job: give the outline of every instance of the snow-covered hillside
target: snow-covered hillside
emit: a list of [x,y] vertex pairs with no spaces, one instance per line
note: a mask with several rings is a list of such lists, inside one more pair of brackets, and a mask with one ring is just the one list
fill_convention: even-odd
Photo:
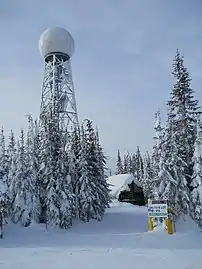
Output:
[[202,238],[202,234],[197,228],[195,224],[191,223],[196,228],[190,227],[190,222],[182,222],[177,227],[177,233],[171,236],[162,231],[160,232],[147,232],[147,209],[144,207],[140,207],[122,203],[113,203],[106,213],[102,222],[93,221],[90,223],[75,223],[72,228],[66,231],[50,229],[46,230],[44,225],[36,225],[26,228],[11,224],[7,226],[4,232],[4,238],[0,242],[0,268],[5,269],[79,269],[101,269],[105,268],[116,269],[140,269],[144,268],[153,269],[197,269],[201,268]]

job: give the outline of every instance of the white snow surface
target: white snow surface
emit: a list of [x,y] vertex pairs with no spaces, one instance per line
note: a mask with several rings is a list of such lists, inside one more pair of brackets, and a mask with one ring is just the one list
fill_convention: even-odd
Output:
[[128,190],[128,184],[131,184],[134,180],[134,184],[135,182],[139,187],[139,183],[138,182],[133,175],[129,174],[120,174],[118,175],[114,175],[107,178],[107,182],[110,184],[109,189],[111,190],[110,195],[114,198],[118,199],[119,195],[121,191]]
[[4,231],[4,238],[0,240],[0,268],[5,269],[101,269],[105,268],[116,269],[140,269],[144,268],[151,269],[201,269],[202,239],[202,234],[194,223],[188,219],[185,223],[183,220],[177,225],[177,233],[173,235],[169,235],[162,229],[157,232],[147,232],[147,208],[135,206],[128,204],[114,202],[107,211],[102,222],[93,221],[88,223],[75,222],[73,227],[66,231],[53,229],[49,228],[46,230],[44,225],[32,225],[31,227],[25,228],[12,224],[7,225]]

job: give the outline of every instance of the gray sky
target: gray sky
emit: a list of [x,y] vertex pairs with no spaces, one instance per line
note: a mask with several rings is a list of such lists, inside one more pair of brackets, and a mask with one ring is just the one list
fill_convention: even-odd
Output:
[[172,68],[172,60],[178,47],[185,58],[185,63],[193,79],[192,85],[195,90],[198,99],[202,100],[202,0],[191,1],[185,0],[61,0],[54,1],[46,0],[37,1],[25,0],[5,0],[0,2],[0,30],[1,34],[0,47],[0,124],[4,126],[7,133],[12,127],[18,136],[20,128],[26,126],[25,114],[31,113],[36,118],[39,112],[41,87],[43,75],[43,61],[38,50],[38,40],[40,35],[47,27],[56,26],[63,27],[70,31],[75,40],[76,50],[72,60],[73,77],[75,86],[78,110],[80,119],[90,118],[99,126],[102,144],[107,155],[116,158],[117,150],[126,151],[134,151],[138,144],[143,152],[151,149],[152,145],[154,113],[160,107],[163,118],[166,110],[165,104],[168,99],[173,82],[171,74]]

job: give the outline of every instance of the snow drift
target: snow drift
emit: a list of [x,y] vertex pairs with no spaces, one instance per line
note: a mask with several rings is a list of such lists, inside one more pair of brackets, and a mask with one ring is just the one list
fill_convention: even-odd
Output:
[[101,222],[93,221],[86,223],[78,222],[70,229],[66,231],[58,229],[54,229],[50,227],[46,230],[45,225],[32,225],[28,228],[24,228],[19,225],[10,224],[5,227],[4,233],[4,237],[0,242],[0,268],[7,269],[72,269],[101,269],[105,268],[128,269],[139,269],[143,268],[154,269],[169,269],[173,268],[180,269],[197,269],[201,268],[202,239],[202,234],[197,229],[193,230],[192,224],[190,225],[189,221],[179,223],[177,229],[177,233],[171,236],[164,232],[147,232],[147,208],[124,203],[114,202],[107,211]]

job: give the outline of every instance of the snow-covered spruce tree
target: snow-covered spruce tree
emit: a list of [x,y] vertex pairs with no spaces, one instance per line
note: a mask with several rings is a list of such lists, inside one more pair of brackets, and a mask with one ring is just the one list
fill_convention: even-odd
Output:
[[[59,225],[59,209],[55,206],[55,201],[57,201],[56,188],[56,178],[55,167],[53,167],[53,158],[54,158],[52,146],[51,135],[51,112],[44,114],[41,118],[40,134],[41,140],[40,164],[40,174],[39,178],[40,186],[40,197],[41,211],[40,222],[43,223],[49,224],[53,226],[55,225]],[[58,139],[58,134],[57,137]]]
[[144,171],[143,175],[142,186],[145,198],[145,200],[154,198],[153,190],[154,186],[154,176],[153,169],[151,161],[151,159],[148,152],[147,152],[144,157],[143,159],[144,167]]
[[166,158],[165,145],[165,140],[163,144],[162,142],[162,146],[159,158],[159,162],[158,173],[155,177],[154,180],[154,188],[153,192],[155,200],[156,199],[163,199],[168,200],[169,206],[171,206],[174,210],[176,207],[175,199],[177,191],[177,183],[173,177],[172,174],[176,175],[170,170],[170,164],[167,160]]
[[72,224],[72,219],[75,218],[76,214],[77,207],[75,196],[72,180],[72,178],[69,169],[69,162],[67,153],[65,150],[65,145],[64,147],[62,142],[62,145],[60,149],[60,156],[61,156],[58,162],[59,171],[61,168],[61,177],[57,179],[57,192],[59,199],[60,219],[60,223],[59,227],[63,229],[71,228]]
[[[81,173],[81,175],[79,179],[78,198],[78,211],[79,217],[82,221],[89,222],[92,217],[92,215],[97,214],[97,210],[94,208],[98,206],[97,205],[98,196],[96,192],[96,185],[92,173],[92,169],[94,169],[94,165],[90,164],[89,163],[89,154],[90,156],[89,147],[89,143],[86,132],[85,132],[84,128],[84,124],[82,124],[81,129],[81,148],[80,157],[81,157],[79,165],[80,167],[79,169]],[[94,159],[94,163],[95,165],[95,161]]]
[[13,178],[12,177],[11,188],[13,194],[12,196],[14,197],[12,205],[12,220],[15,224],[20,222],[23,226],[27,227],[31,224],[32,216],[32,202],[33,188],[31,180],[27,176],[27,170],[28,166],[26,156],[24,137],[24,132],[22,129],[20,139],[18,142],[16,157],[15,166],[16,171]]
[[161,120],[160,111],[158,110],[155,114],[155,122],[154,127],[155,135],[154,137],[155,143],[153,147],[152,160],[153,165],[154,177],[157,177],[158,174],[160,169],[159,164],[162,152],[163,138],[163,130]]
[[178,49],[173,64],[173,71],[172,73],[176,81],[171,92],[170,99],[168,102],[169,112],[169,116],[171,117],[172,121],[175,143],[177,152],[176,153],[186,164],[185,171],[185,175],[189,187],[191,182],[191,177],[193,170],[193,164],[192,159],[194,151],[194,144],[196,137],[196,115],[199,110],[198,101],[194,97],[194,92],[191,86],[191,79],[187,70],[184,65],[184,58],[180,54]]
[[94,219],[101,220],[103,216],[105,209],[107,205],[106,202],[105,193],[101,194],[101,191],[107,191],[104,189],[102,176],[103,170],[102,172],[99,166],[98,159],[97,144],[95,132],[92,126],[92,122],[89,120],[85,120],[81,127],[81,151],[80,155],[81,157],[80,166],[81,176],[79,179],[79,184],[80,184],[78,197],[79,203],[79,216],[81,220],[87,222],[91,220],[89,219]]
[[71,178],[67,170],[68,169],[66,164],[67,162],[64,142],[63,135],[59,127],[59,120],[57,112],[51,108],[47,114],[42,117],[43,120],[41,134],[43,138],[42,139],[40,161],[41,159],[40,176],[42,182],[41,186],[44,190],[40,198],[42,205],[42,215],[41,219],[52,226],[58,226],[61,228],[69,228],[72,224],[72,220],[74,208],[74,197],[72,185]]
[[123,165],[123,173],[126,173],[124,174],[128,173],[132,173],[132,164],[131,157],[129,153],[128,152],[125,156],[124,154]]
[[39,191],[40,191],[38,186],[39,180],[39,153],[40,147],[39,149],[38,132],[38,128],[37,123],[33,121],[32,117],[29,114],[28,119],[28,127],[27,138],[25,146],[26,156],[26,164],[27,168],[26,172],[26,176],[30,183],[30,192],[32,193],[31,202],[30,206],[32,207],[32,217],[35,221],[39,223],[40,216],[41,210],[39,196]]
[[120,153],[120,150],[118,150],[117,158],[116,171],[117,176],[119,174],[123,174],[123,165]]
[[160,111],[158,110],[155,114],[155,121],[154,128],[155,134],[154,138],[155,140],[155,144],[153,147],[152,161],[153,165],[153,197],[156,199],[167,199],[169,200],[168,194],[168,190],[172,192],[170,188],[171,188],[172,177],[169,172],[169,165],[167,164],[166,153],[165,148],[166,150],[166,144],[167,142],[163,133],[164,131],[161,121]]
[[75,127],[70,135],[66,148],[66,155],[67,159],[66,163],[68,164],[68,170],[71,177],[73,192],[75,196],[75,216],[73,217],[79,217],[79,206],[78,197],[80,186],[79,179],[81,176],[80,165],[81,155],[80,157],[81,150],[81,146],[80,129]]
[[174,148],[172,154],[171,172],[172,178],[173,176],[174,181],[177,181],[177,187],[176,185],[177,190],[175,195],[174,206],[175,210],[179,216],[181,213],[185,214],[189,214],[190,202],[190,193],[187,182],[185,168],[186,168],[186,164],[177,154],[177,148],[174,143]]
[[132,154],[131,159],[131,172],[135,177],[137,173],[136,172],[137,168],[136,159],[136,154]]
[[128,172],[131,174],[133,174],[133,167],[132,154],[129,154],[128,152],[128,159],[129,157],[128,166]]
[[8,175],[7,182],[8,187],[10,188],[11,183],[13,176],[14,178],[15,170],[15,164],[14,166],[16,151],[16,144],[13,131],[11,129],[10,135],[8,139],[8,146],[6,151],[7,159],[7,171]]
[[136,163],[135,176],[140,184],[142,184],[144,171],[143,162],[143,161],[139,147],[138,145],[137,150],[135,155],[136,161]]
[[95,137],[96,149],[96,153],[98,169],[97,174],[98,180],[97,178],[98,186],[99,197],[102,207],[103,215],[105,211],[106,210],[104,209],[109,207],[109,202],[111,201],[110,197],[109,193],[110,194],[109,184],[108,184],[106,179],[107,177],[106,173],[105,173],[107,169],[106,168],[106,161],[107,159],[105,155],[104,154],[103,149],[100,144],[99,133],[97,128],[96,130]]
[[[167,199],[170,205],[178,216],[182,213],[188,214],[189,205],[189,193],[185,176],[185,170],[186,164],[181,158],[178,153],[176,144],[175,139],[175,135],[172,122],[172,118],[168,113],[168,119],[166,128],[164,129],[161,127],[160,114],[156,114],[156,119],[155,128],[156,134],[155,138],[156,142],[155,144],[152,158],[154,170],[154,189],[153,191],[155,199]],[[184,197],[184,200],[181,198]]]
[[79,177],[81,176],[80,171],[79,165],[80,161],[81,146],[80,129],[79,129],[75,127],[70,136],[67,149],[69,160],[69,168],[70,174],[72,178],[72,182],[75,195],[77,192],[77,185]]
[[2,127],[0,135],[0,213],[4,215],[3,216],[5,219],[9,217],[10,213],[11,205],[11,201],[10,199],[8,186],[7,181],[8,176],[7,165],[7,159],[5,145],[5,140],[3,127]]
[[[169,131],[167,138],[166,143],[164,147],[165,151],[166,165],[174,181],[172,182],[176,184],[177,185],[173,188],[175,189],[176,187],[176,193],[174,190],[172,191],[174,198],[171,202],[172,206],[175,211],[176,215],[184,214],[188,214],[189,212],[190,200],[189,195],[190,195],[186,177],[186,171],[187,165],[180,155],[179,156],[178,146],[176,142],[175,135],[175,129],[173,129],[173,123],[171,118],[169,118],[168,121],[168,126],[167,130]],[[170,150],[168,153],[168,149]]]
[[191,214],[193,218],[198,224],[202,229],[202,130],[200,126],[200,121],[198,118],[197,127],[197,137],[195,143],[195,149],[193,159],[194,165],[193,170],[192,181],[191,186],[193,189],[191,193],[191,200],[193,205],[192,207]]

